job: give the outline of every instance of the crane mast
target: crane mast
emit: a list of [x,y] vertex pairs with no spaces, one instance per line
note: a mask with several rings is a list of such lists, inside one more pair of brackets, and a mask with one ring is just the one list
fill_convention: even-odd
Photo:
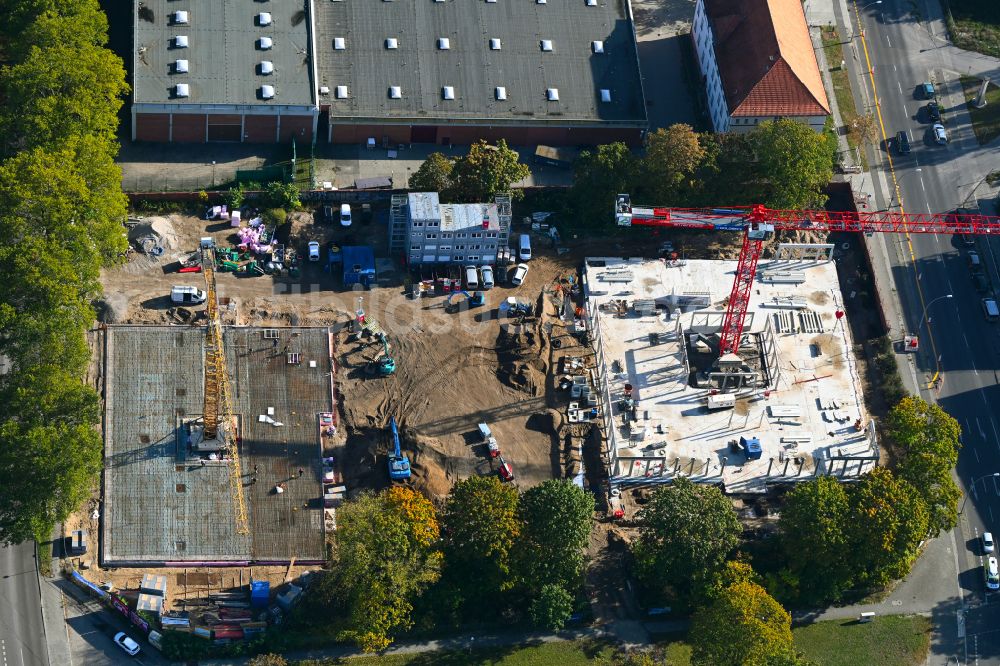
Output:
[[229,456],[229,476],[234,508],[237,534],[250,535],[249,523],[245,500],[237,440],[235,434],[236,424],[226,362],[221,316],[219,310],[216,286],[214,248],[202,247],[201,254],[203,275],[207,286],[206,301],[206,312],[208,320],[205,350],[204,401],[203,417],[204,423],[204,436],[206,440],[218,439]]
[[615,203],[615,219],[618,226],[640,225],[684,229],[698,229],[724,231],[739,231],[744,234],[737,269],[720,335],[719,358],[737,353],[742,334],[757,266],[765,242],[777,231],[855,232],[867,233],[906,233],[992,235],[1000,234],[1000,217],[970,214],[917,214],[887,211],[861,212],[841,212],[814,210],[777,210],[758,205],[751,207],[692,209],[632,205],[629,194],[618,194]]

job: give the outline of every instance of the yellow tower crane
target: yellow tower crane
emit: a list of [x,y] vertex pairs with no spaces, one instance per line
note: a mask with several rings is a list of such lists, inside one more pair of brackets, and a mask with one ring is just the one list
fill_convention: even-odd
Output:
[[235,435],[236,423],[232,402],[223,337],[222,323],[217,296],[215,272],[215,255],[213,247],[203,247],[201,251],[202,270],[207,287],[206,310],[208,321],[205,355],[204,406],[203,415],[205,440],[218,439],[229,456],[229,471],[231,491],[233,497],[237,534],[249,536],[250,530],[243,486],[242,474],[237,441]]

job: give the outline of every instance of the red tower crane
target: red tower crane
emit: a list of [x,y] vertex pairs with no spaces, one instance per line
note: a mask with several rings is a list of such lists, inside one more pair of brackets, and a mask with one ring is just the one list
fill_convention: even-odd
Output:
[[757,265],[764,242],[777,231],[797,231],[887,233],[968,234],[979,235],[1000,234],[1000,217],[963,214],[913,214],[887,211],[865,212],[837,212],[810,210],[774,210],[762,206],[707,209],[691,209],[660,207],[632,206],[629,194],[618,194],[615,207],[616,222],[620,226],[641,225],[685,229],[700,229],[743,232],[743,241],[735,277],[720,335],[719,357],[736,352],[742,333]]

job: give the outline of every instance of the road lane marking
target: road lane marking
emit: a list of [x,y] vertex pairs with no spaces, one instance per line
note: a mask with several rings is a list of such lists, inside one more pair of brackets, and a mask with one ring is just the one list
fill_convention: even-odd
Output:
[[902,106],[904,111],[904,114],[909,115],[905,102]]
[[885,34],[887,35],[885,35],[890,48],[892,47],[891,41],[888,33]]
[[978,463],[980,462],[980,458],[977,450],[974,446],[972,449],[977,460],[977,464]]
[[925,184],[921,175],[919,178],[920,186],[921,184],[921,188],[926,194],[926,189]]
[[993,515],[992,506],[988,506],[988,508],[990,515],[991,523],[995,522],[994,516]]
[[1000,486],[997,482],[996,477],[991,477],[993,481],[994,485],[995,492],[999,497],[1000,495]]
[[986,440],[986,436],[985,432],[982,427],[978,416],[977,415],[976,420],[977,428],[980,434],[980,435],[984,441]]
[[998,444],[998,448],[1000,448],[1000,434],[998,434],[997,427],[994,420],[991,415],[990,421],[994,434],[994,436]]

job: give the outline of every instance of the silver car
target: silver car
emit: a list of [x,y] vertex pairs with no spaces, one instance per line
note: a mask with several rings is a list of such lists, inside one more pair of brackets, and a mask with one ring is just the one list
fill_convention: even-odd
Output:
[[528,265],[524,263],[519,263],[516,267],[511,278],[511,282],[512,286],[520,286],[525,279],[529,269]]
[[935,123],[932,127],[933,134],[936,142],[943,145],[948,143],[948,137],[945,129],[942,123]]

